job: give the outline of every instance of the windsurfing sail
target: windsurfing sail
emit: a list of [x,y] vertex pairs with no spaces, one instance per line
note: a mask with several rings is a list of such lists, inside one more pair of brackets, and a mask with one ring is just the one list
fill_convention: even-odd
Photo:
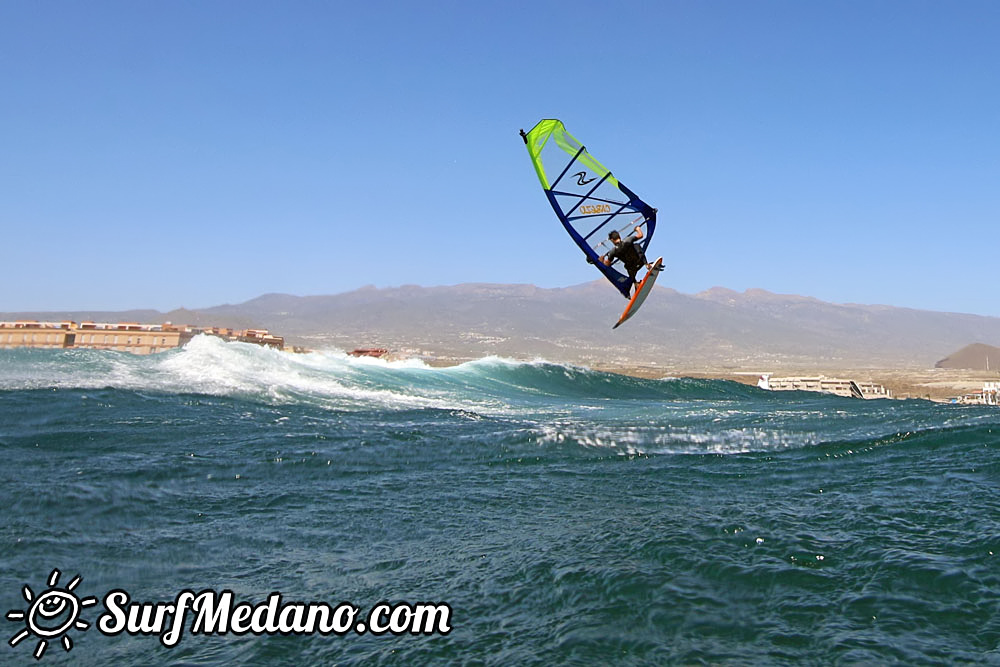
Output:
[[562,122],[555,119],[544,119],[537,124],[526,134],[521,131],[539,179],[551,205],[569,235],[598,269],[626,298],[630,298],[631,282],[627,274],[621,271],[616,263],[606,267],[600,258],[614,247],[607,236],[613,229],[625,237],[637,226],[642,227],[644,236],[638,243],[644,252],[653,236],[656,220],[656,211],[618,180],[586,150],[582,144],[567,132]]

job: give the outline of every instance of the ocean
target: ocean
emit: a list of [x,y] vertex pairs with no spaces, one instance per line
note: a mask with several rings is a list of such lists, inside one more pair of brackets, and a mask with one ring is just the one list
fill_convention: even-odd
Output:
[[[802,392],[768,392],[731,382],[679,378],[639,379],[540,360],[521,362],[489,357],[448,368],[352,357],[333,351],[296,355],[199,336],[182,349],[146,357],[92,350],[0,349],[0,602],[3,664],[376,664],[558,665],[1000,663],[1000,409],[922,401],[858,400]],[[254,631],[219,630],[194,633],[195,614],[179,615],[182,633],[164,642],[170,609],[185,590],[219,602],[225,591],[260,617],[295,603],[348,604],[374,628],[374,609],[403,609],[392,632],[299,632],[262,624]],[[114,590],[150,613],[129,632],[112,612]],[[419,604],[437,610],[437,624],[405,629]],[[40,602],[46,597],[66,604],[48,612]]]

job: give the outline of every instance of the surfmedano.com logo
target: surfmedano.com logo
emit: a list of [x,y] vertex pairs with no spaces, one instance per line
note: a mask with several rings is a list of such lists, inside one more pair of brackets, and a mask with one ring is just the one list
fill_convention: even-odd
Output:
[[8,611],[6,618],[10,621],[24,621],[25,627],[14,635],[8,642],[12,648],[33,634],[38,640],[34,653],[35,660],[41,659],[46,650],[49,641],[61,638],[61,642],[65,651],[70,651],[73,646],[72,638],[67,634],[71,629],[86,631],[90,626],[87,621],[80,619],[82,608],[97,604],[98,600],[94,597],[79,598],[73,590],[83,579],[78,575],[69,582],[64,589],[57,587],[61,573],[55,568],[49,576],[48,583],[49,588],[39,595],[35,595],[29,585],[25,584],[21,592],[28,605],[26,610],[15,609]]
[[[134,603],[128,591],[113,589],[102,598],[104,610],[95,621],[101,635],[156,636],[164,647],[171,648],[181,641],[190,615],[189,631],[191,635],[332,635],[343,636],[348,634],[447,635],[451,630],[451,606],[447,603],[378,603],[366,614],[361,614],[361,608],[349,602],[342,602],[334,606],[321,602],[283,602],[281,592],[270,592],[265,601],[254,604],[235,601],[233,590],[204,590],[198,593],[186,588],[171,601]],[[74,648],[68,632],[73,629],[86,631],[91,624],[80,618],[83,608],[98,604],[96,596],[81,598],[73,591],[83,579],[79,574],[63,588],[59,588],[60,571],[53,569],[48,580],[48,589],[37,596],[26,583],[21,590],[28,609],[11,609],[6,616],[8,621],[23,623],[24,627],[15,633],[8,642],[13,648],[32,635],[38,639],[33,655],[37,661],[44,655],[50,641],[60,640],[65,652]]]

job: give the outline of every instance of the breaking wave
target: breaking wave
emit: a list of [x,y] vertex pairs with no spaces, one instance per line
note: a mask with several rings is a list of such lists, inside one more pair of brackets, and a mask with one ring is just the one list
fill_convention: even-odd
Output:
[[433,367],[417,359],[390,361],[349,355],[333,350],[296,354],[199,335],[182,348],[149,357],[109,351],[20,349],[0,351],[0,390],[115,390],[147,393],[228,397],[261,405],[368,415],[382,425],[406,418],[420,422],[422,411],[441,411],[474,419],[492,419],[505,440],[602,454],[631,455],[666,454],[725,454],[809,450],[845,443],[845,451],[861,451],[875,443],[943,428],[996,425],[997,410],[973,410],[918,401],[862,401],[805,392],[768,392],[730,381],[683,378],[644,379],[543,360],[523,361],[489,357],[449,367]]

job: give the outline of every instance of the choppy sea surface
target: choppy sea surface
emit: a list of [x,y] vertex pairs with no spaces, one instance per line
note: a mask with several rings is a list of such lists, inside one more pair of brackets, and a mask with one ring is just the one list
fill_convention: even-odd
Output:
[[[490,357],[450,368],[349,357],[335,351],[296,355],[200,336],[181,350],[145,357],[91,350],[0,350],[0,568],[0,664],[199,664],[827,664],[943,663],[1000,664],[1000,408],[883,400],[861,401],[818,394],[764,391],[730,382],[670,378],[643,380],[542,361],[523,363]],[[186,635],[169,649],[153,634],[105,636],[96,627],[103,602],[80,609],[78,625],[47,638],[31,631],[32,602],[47,590],[53,569],[78,599],[122,588],[135,601],[173,601],[181,590],[232,590],[237,599],[255,604],[280,591],[284,600],[349,602],[365,611],[380,602],[447,603],[451,609],[449,634]],[[40,662],[33,657],[41,640],[47,644]]]

